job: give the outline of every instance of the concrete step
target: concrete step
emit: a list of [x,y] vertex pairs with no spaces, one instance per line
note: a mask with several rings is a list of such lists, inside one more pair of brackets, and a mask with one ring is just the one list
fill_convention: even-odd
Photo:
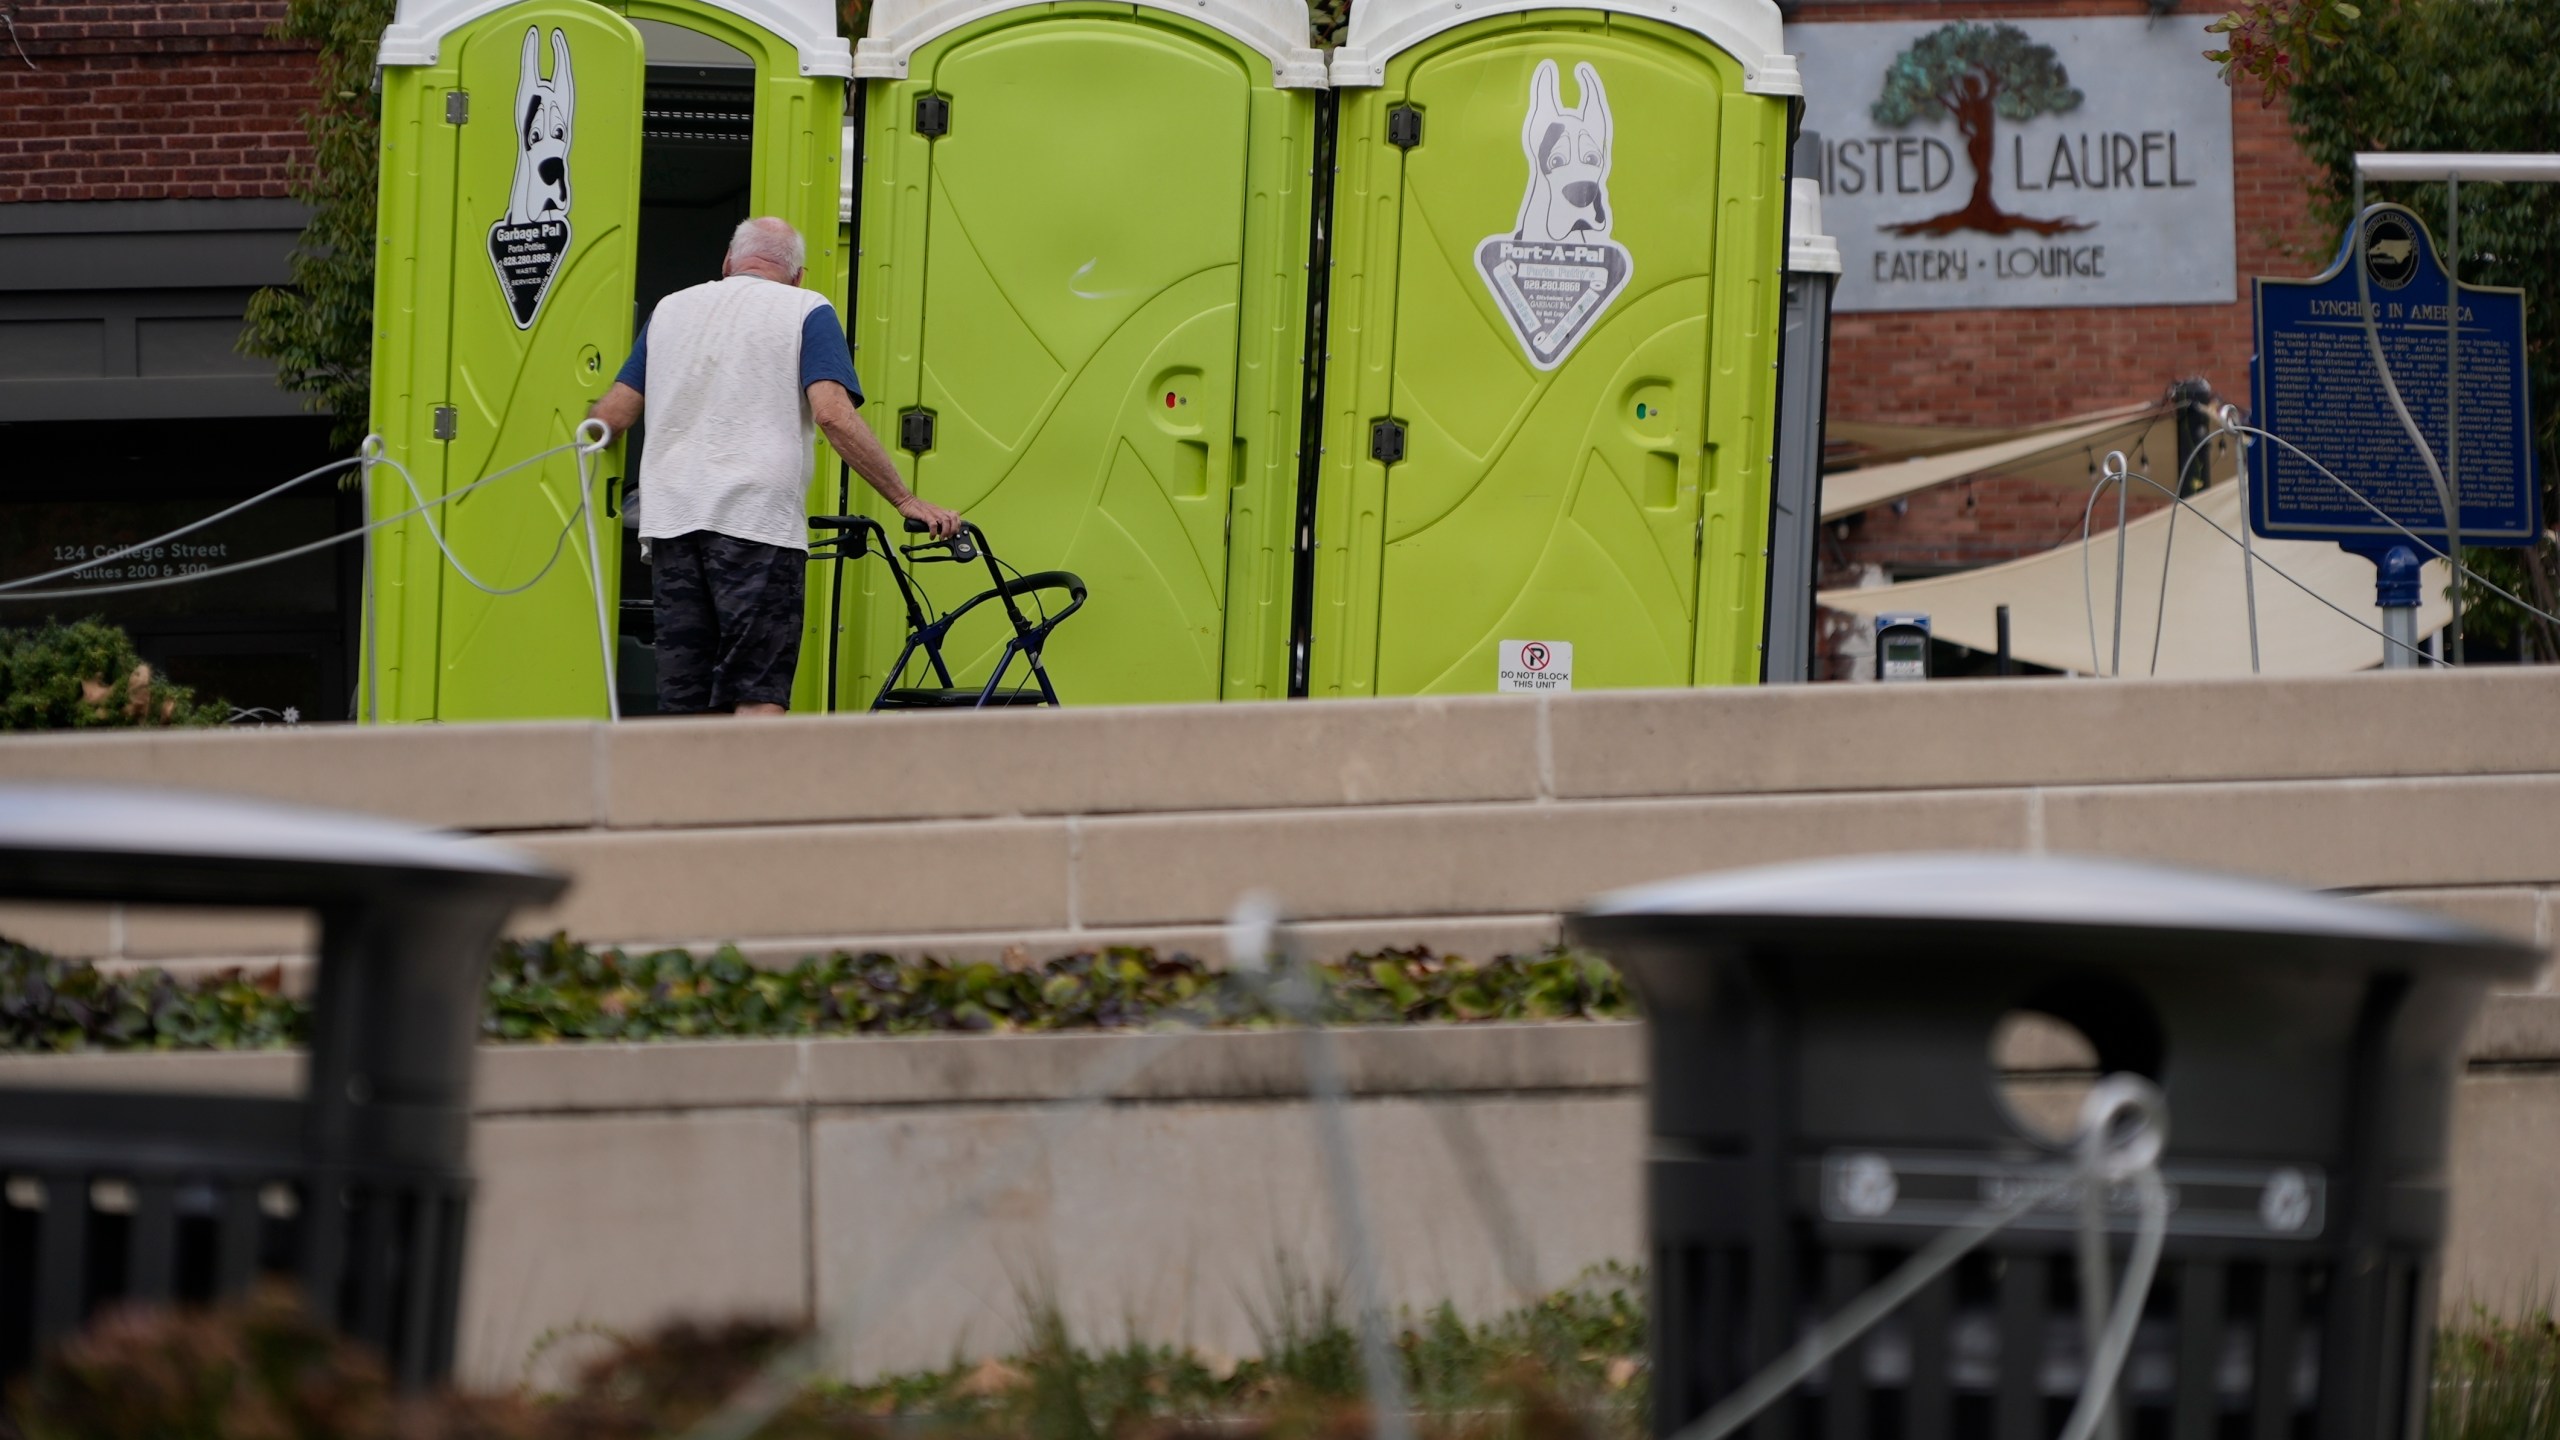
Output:
[[[211,788],[483,830],[545,857],[578,881],[558,905],[518,917],[515,931],[637,946],[742,944],[766,959],[837,947],[961,955],[1050,953],[1129,938],[1203,951],[1239,892],[1266,887],[1343,949],[1413,943],[1472,953],[1533,944],[1582,899],[1617,886],[1718,868],[1873,851],[1955,849],[2104,854],[2247,872],[2328,888],[2448,893],[2504,930],[2549,940],[2543,893],[2560,869],[2560,670],[2511,669],[2249,682],[2032,681],[783,719],[11,737],[0,739],[0,779],[84,779]],[[0,908],[0,931],[67,953],[126,960],[271,961],[309,953],[308,927],[288,920]]]

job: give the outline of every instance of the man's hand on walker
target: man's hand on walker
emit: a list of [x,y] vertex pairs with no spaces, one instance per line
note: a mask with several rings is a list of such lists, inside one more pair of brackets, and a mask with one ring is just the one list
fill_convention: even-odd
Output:
[[911,495],[895,507],[903,517],[922,522],[936,539],[947,539],[959,532],[964,519],[959,513],[930,503],[917,496]]

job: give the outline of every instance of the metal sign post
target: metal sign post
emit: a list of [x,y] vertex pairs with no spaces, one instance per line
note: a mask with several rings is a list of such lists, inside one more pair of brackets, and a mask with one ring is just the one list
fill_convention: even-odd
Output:
[[2419,669],[2421,662],[2416,625],[2417,608],[2421,599],[2420,579],[2423,563],[2415,549],[2407,545],[2391,545],[2373,557],[2377,568],[2377,602],[2382,612],[2384,646],[2383,669]]

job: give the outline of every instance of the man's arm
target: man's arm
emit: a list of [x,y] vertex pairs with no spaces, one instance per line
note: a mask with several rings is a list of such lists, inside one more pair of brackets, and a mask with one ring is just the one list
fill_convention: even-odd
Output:
[[899,475],[893,459],[861,417],[844,385],[832,379],[814,382],[806,388],[812,416],[837,453],[905,518],[922,521],[936,538],[947,538],[958,532],[963,519],[958,513],[923,500],[908,489]]
[[621,435],[640,419],[644,406],[642,392],[618,380],[590,409],[589,418],[603,420],[613,437]]
[[606,393],[590,409],[588,418],[601,420],[609,427],[609,438],[618,437],[639,421],[644,407],[645,376],[649,329],[645,322],[635,336],[632,350]]

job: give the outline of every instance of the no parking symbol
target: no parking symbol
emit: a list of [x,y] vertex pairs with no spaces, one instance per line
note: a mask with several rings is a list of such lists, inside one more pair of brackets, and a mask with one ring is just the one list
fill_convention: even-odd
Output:
[[1572,687],[1573,647],[1569,641],[1503,640],[1498,647],[1497,688],[1500,693],[1524,693],[1570,691]]

